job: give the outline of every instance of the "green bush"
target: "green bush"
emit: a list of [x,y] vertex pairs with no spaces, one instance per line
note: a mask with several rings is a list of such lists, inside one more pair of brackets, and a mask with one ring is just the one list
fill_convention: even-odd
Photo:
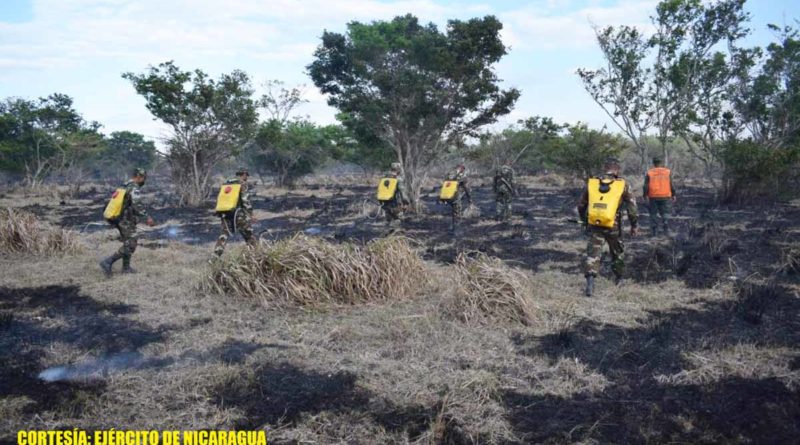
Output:
[[721,199],[725,202],[738,202],[767,199],[772,200],[777,200],[795,197],[790,193],[797,190],[800,179],[797,169],[800,164],[800,147],[771,148],[748,140],[728,143],[722,147],[720,156],[724,169],[724,177]]

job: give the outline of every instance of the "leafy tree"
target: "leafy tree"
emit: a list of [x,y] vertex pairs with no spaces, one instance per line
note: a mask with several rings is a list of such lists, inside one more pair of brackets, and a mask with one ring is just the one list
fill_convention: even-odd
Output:
[[449,20],[446,32],[440,32],[434,24],[421,25],[416,17],[407,15],[388,21],[378,21],[368,24],[349,22],[346,34],[324,31],[321,44],[314,53],[315,60],[307,67],[313,81],[328,98],[328,103],[348,117],[343,122],[367,145],[376,140],[382,141],[374,148],[391,147],[403,167],[410,198],[414,204],[418,203],[420,189],[430,167],[448,148],[460,145],[464,137],[477,135],[480,128],[495,121],[497,117],[508,113],[520,94],[516,89],[501,90],[492,67],[507,51],[500,38],[501,22],[492,16],[465,21]]
[[330,151],[332,142],[324,128],[319,127],[308,121],[302,120],[295,120],[283,123],[277,120],[270,120],[260,126],[253,141],[248,148],[251,161],[258,171],[275,175],[275,184],[281,186],[292,186],[295,180],[302,176],[313,172],[315,168],[325,162]]
[[796,29],[788,26],[781,28],[769,24],[770,29],[778,33],[778,41],[770,43],[766,49],[766,59],[756,73],[742,72],[739,77],[741,87],[734,99],[735,108],[744,124],[757,142],[770,147],[786,147],[800,145],[800,35]]
[[576,72],[581,78],[587,91],[594,100],[631,141],[639,154],[640,160],[640,168],[644,169],[647,164],[647,156],[648,150],[646,140],[648,132],[654,125],[653,103],[646,91],[649,88],[653,70],[645,65],[649,47],[646,37],[639,30],[629,26],[622,26],[618,28],[608,27],[596,31],[597,41],[607,66],[596,70],[580,69]]
[[625,142],[620,136],[609,134],[600,130],[589,129],[586,124],[579,123],[576,125],[568,127],[567,132],[564,136],[563,143],[551,145],[553,149],[548,155],[550,161],[559,168],[581,179],[587,178],[597,171],[599,167],[603,165],[605,159],[611,156],[620,157],[626,146]]
[[151,68],[144,74],[124,73],[123,77],[131,82],[138,93],[145,98],[148,110],[157,118],[171,127],[172,134],[167,142],[169,149],[167,158],[183,204],[197,205],[209,195],[211,175],[217,164],[236,155],[252,134],[257,120],[256,106],[252,98],[253,92],[248,76],[244,72],[236,70],[229,74],[223,74],[216,82],[200,69],[193,72],[183,71],[170,61]]
[[[725,91],[736,72],[746,68],[753,52],[737,48],[737,42],[748,34],[749,30],[744,26],[749,17],[743,10],[744,0],[717,0],[707,4],[697,0],[661,0],[656,9],[656,15],[651,18],[655,31],[649,38],[634,28],[626,26],[617,28],[609,27],[597,31],[598,42],[608,67],[597,70],[579,69],[578,73],[591,96],[633,143],[640,155],[641,169],[646,169],[648,149],[646,141],[649,130],[655,129],[661,153],[668,159],[669,142],[678,135],[691,142],[702,131],[710,119],[714,120],[719,112],[719,97]],[[727,53],[718,50],[722,45],[727,49]]]
[[363,169],[365,173],[371,170],[387,170],[396,157],[393,147],[378,137],[365,125],[359,121],[350,120],[348,115],[341,113],[336,117],[343,124],[327,126],[327,130],[333,144],[331,154],[332,158],[359,166]]
[[555,123],[551,118],[537,116],[518,121],[517,125],[511,126],[498,133],[486,132],[479,138],[479,142],[468,154],[469,159],[492,171],[497,170],[504,162],[511,162],[520,170],[534,171],[552,167],[547,154],[555,150],[554,146],[564,142],[560,132],[567,126]]
[[102,154],[97,166],[104,171],[100,174],[108,175],[109,173],[115,177],[127,176],[133,168],[140,167],[148,169],[152,167],[155,161],[157,154],[157,150],[153,141],[146,140],[144,136],[138,133],[127,131],[112,132],[106,139],[107,148]]
[[55,94],[35,100],[9,98],[0,104],[0,165],[6,171],[24,173],[27,184],[32,187],[38,186],[53,170],[64,172],[75,167],[99,149],[102,138],[98,132],[100,125],[96,123],[87,123],[73,107],[73,99],[65,94]]

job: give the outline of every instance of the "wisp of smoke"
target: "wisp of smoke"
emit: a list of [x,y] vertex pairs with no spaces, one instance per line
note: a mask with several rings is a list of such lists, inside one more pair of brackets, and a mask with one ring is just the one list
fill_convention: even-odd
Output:
[[39,373],[38,377],[42,380],[49,382],[83,380],[100,378],[105,375],[111,372],[131,368],[136,368],[142,366],[146,363],[141,354],[134,352],[125,352],[95,359],[76,364],[63,366],[57,366],[49,368]]
[[171,239],[177,239],[181,231],[179,227],[175,226],[169,226],[164,229],[165,236]]

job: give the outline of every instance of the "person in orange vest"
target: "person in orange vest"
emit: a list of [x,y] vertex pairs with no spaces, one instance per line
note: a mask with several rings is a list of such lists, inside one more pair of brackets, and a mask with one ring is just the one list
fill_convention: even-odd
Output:
[[676,195],[673,183],[671,177],[671,172],[669,168],[664,167],[662,158],[658,157],[653,157],[653,167],[646,174],[644,179],[643,194],[644,200],[648,205],[653,237],[657,235],[660,221],[664,234],[669,234],[669,216],[671,212],[671,203],[676,200]]

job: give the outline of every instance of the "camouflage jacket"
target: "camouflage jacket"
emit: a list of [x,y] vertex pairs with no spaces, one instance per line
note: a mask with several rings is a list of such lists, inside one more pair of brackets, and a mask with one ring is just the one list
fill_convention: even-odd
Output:
[[253,208],[250,194],[249,189],[249,185],[246,181],[242,181],[237,178],[229,179],[223,184],[241,184],[239,200],[237,207],[243,209],[248,215],[252,214]]
[[[630,185],[626,180],[625,189],[622,195],[622,201],[617,211],[615,226],[614,230],[621,229],[621,224],[622,212],[623,208],[627,211],[628,219],[633,229],[638,227],[638,210],[635,197],[631,191]],[[579,201],[577,207],[581,220],[585,223],[587,220],[587,215],[589,200],[588,185],[583,191]],[[623,179],[618,176],[607,173],[598,177],[601,179]]]
[[130,181],[122,185],[126,192],[123,204],[123,210],[119,221],[130,221],[136,223],[139,217],[145,218],[150,217],[144,205],[141,190],[141,186],[132,181]]
[[458,181],[458,196],[459,198],[462,191],[469,201],[472,201],[470,189],[468,185],[467,178],[465,173],[461,172],[456,169],[448,173],[445,180],[452,181]]
[[496,172],[494,179],[494,184],[493,189],[496,194],[502,190],[503,192],[514,194],[516,189],[515,182],[515,174],[513,169],[508,166],[504,166]]

